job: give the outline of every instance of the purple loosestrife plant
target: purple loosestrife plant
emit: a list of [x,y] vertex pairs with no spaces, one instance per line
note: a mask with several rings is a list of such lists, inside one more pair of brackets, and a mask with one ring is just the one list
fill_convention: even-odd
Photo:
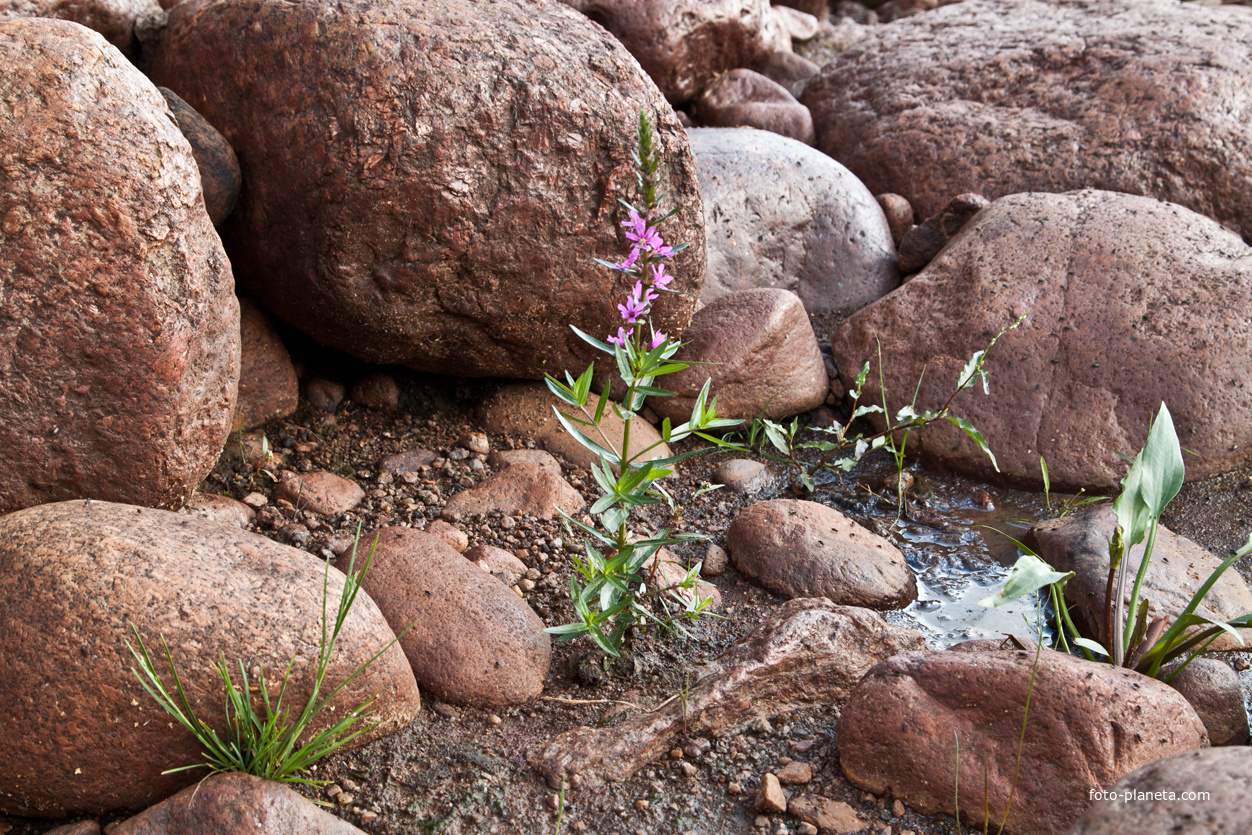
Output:
[[[625,259],[617,263],[595,259],[600,265],[635,279],[628,295],[617,307],[623,322],[602,341],[573,327],[580,338],[612,358],[627,392],[621,404],[609,402],[610,381],[606,382],[594,410],[589,405],[594,364],[575,380],[567,371],[564,383],[548,375],[547,386],[570,410],[554,409],[558,419],[573,438],[599,456],[591,471],[603,494],[591,507],[592,525],[565,515],[565,523],[584,534],[585,558],[574,557],[576,571],[571,578],[570,592],[577,621],[548,629],[560,641],[588,636],[603,652],[616,657],[631,626],[656,625],[667,630],[704,613],[710,601],[693,593],[700,566],[684,569],[684,577],[673,583],[658,569],[659,557],[644,567],[665,546],[704,538],[698,534],[661,530],[639,539],[629,529],[630,514],[638,507],[673,501],[658,481],[672,474],[672,465],[709,447],[656,458],[661,442],[633,452],[630,447],[631,427],[648,396],[669,396],[673,393],[654,385],[656,378],[688,368],[690,364],[672,359],[682,344],[652,327],[649,314],[663,292],[674,292],[667,266],[688,244],[667,245],[659,227],[678,210],[662,213],[657,189],[662,176],[647,114],[640,113],[635,157],[638,206],[621,200],[628,217],[621,222],[629,249]],[[668,418],[661,425],[662,443],[676,443],[694,434],[717,447],[733,447],[707,431],[736,426],[739,421],[716,418],[716,399],[709,397],[710,382],[706,380],[687,422],[675,427]],[[609,408],[624,424],[620,445],[612,443],[600,427]]]

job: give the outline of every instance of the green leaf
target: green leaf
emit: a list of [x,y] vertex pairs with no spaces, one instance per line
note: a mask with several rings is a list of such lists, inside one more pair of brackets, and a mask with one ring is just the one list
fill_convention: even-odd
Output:
[[943,418],[962,429],[976,444],[989,459],[998,473],[999,471],[998,463],[981,432],[977,429],[964,418],[953,415],[948,415]]
[[981,368],[985,353],[985,349],[974,353],[965,365],[958,377],[957,388],[958,392],[972,385]]
[[571,424],[564,413],[553,406],[553,410],[559,421],[569,434],[578,442],[605,459],[614,466],[620,466],[621,462],[619,456],[614,452],[594,441],[578,430]]
[[1033,593],[1046,586],[1066,581],[1076,575],[1072,572],[1058,572],[1037,556],[1027,554],[1018,559],[1000,591],[980,601],[978,605],[990,608],[999,607],[1028,594]]
[[1097,654],[1109,657],[1109,653],[1102,645],[1095,641],[1090,639],[1078,637],[1073,637],[1069,640],[1075,645]]
[[575,326],[570,325],[571,329],[584,341],[601,351],[610,354],[614,354],[614,348],[609,344],[585,333]]

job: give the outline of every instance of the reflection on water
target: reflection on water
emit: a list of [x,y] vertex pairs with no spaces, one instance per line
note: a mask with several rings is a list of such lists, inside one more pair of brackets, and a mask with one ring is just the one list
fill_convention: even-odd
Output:
[[827,479],[810,498],[835,508],[892,542],[905,556],[918,579],[919,599],[903,612],[886,613],[889,621],[919,629],[934,647],[943,647],[972,638],[1000,638],[1006,633],[1033,638],[1039,622],[1034,598],[1026,598],[994,610],[981,607],[977,602],[998,590],[1020,553],[1012,540],[1020,540],[1034,523],[1050,517],[1044,495],[992,487],[954,475],[933,473],[916,466],[910,469],[913,480],[902,510],[897,510],[894,462],[886,455],[866,456],[851,477]]

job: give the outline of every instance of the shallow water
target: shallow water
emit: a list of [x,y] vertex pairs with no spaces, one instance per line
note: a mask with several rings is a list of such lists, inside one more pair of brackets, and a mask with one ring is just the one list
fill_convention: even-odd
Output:
[[[941,648],[972,638],[1001,638],[1008,634],[1034,639],[1041,623],[1035,598],[1026,598],[993,610],[977,604],[997,591],[1020,554],[1015,543],[1036,523],[1051,517],[1045,495],[997,488],[954,475],[934,473],[915,465],[906,470],[914,479],[900,510],[890,481],[895,477],[894,462],[886,455],[868,456],[850,477],[826,479],[809,499],[832,506],[892,542],[903,553],[918,579],[918,600],[901,612],[885,613],[889,621],[919,629],[931,645]],[[1051,496],[1053,508],[1066,497]]]

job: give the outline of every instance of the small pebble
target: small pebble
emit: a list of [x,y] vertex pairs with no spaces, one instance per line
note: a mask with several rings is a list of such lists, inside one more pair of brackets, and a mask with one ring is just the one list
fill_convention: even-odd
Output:
[[892,812],[895,817],[903,817],[906,813],[906,809],[903,803],[899,799],[895,799],[892,806]]
[[334,798],[343,792],[342,788],[336,784],[331,784],[325,788],[325,793],[329,798]]
[[680,763],[680,768],[687,777],[695,777],[698,773],[698,769],[694,764],[684,761]]
[[268,502],[267,497],[257,492],[252,492],[244,497],[243,502],[253,508],[259,508],[265,506]]
[[804,821],[799,824],[796,831],[799,835],[818,835],[818,827],[811,823]]
[[683,749],[675,748],[670,751],[670,757],[675,760],[683,759],[684,754],[682,750]]
[[501,724],[503,720],[499,716],[495,714],[491,714],[488,718],[488,723],[493,726],[497,726]]
[[340,806],[348,806],[354,801],[354,797],[350,792],[343,791],[336,795],[334,799]]
[[754,821],[754,827],[763,829],[768,828],[770,821],[768,817],[764,815],[758,815]]
[[374,823],[379,817],[378,813],[372,810],[366,810],[361,812],[360,817],[362,823]]

